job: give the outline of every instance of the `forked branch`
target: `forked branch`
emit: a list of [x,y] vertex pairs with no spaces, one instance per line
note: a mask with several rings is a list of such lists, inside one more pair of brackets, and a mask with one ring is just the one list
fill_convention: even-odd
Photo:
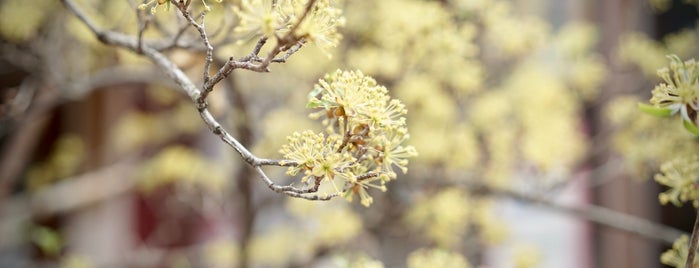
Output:
[[[317,187],[303,189],[290,186],[283,186],[275,184],[262,169],[261,166],[296,166],[297,162],[286,160],[276,160],[261,158],[254,155],[236,139],[216,120],[207,107],[206,98],[216,84],[226,77],[235,69],[245,69],[258,72],[267,72],[269,64],[273,62],[278,54],[286,50],[290,51],[280,59],[286,60],[302,44],[301,37],[295,37],[292,30],[282,39],[286,42],[279,42],[260,63],[256,57],[246,57],[237,60],[231,57],[223,67],[214,75],[210,77],[208,71],[210,65],[213,60],[213,48],[210,43],[204,27],[205,12],[201,16],[201,23],[197,23],[188,10],[190,1],[172,1],[189,24],[198,31],[206,48],[206,53],[204,77],[204,84],[200,90],[184,72],[184,71],[167,58],[157,47],[142,40],[141,35],[131,36],[116,31],[100,29],[93,20],[86,15],[72,0],[61,0],[62,4],[93,32],[100,42],[105,44],[123,48],[144,56],[151,60],[155,65],[179,86],[178,90],[186,94],[195,105],[203,121],[211,131],[227,144],[239,153],[245,162],[252,166],[272,191],[295,197],[311,200],[328,200],[341,194],[339,193],[316,195]],[[255,48],[253,55],[257,54],[266,40],[261,38],[258,42],[260,48]],[[311,10],[315,0],[310,0],[306,9],[306,13]],[[302,19],[296,23],[294,30],[307,15],[303,14]],[[180,30],[174,40],[178,40],[182,30]]]

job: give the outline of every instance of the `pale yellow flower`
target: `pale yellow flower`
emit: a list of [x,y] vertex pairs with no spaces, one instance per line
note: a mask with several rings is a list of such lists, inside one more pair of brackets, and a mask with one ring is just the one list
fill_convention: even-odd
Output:
[[694,155],[690,157],[679,157],[671,161],[664,163],[661,167],[661,173],[655,175],[655,180],[662,185],[669,187],[667,191],[659,194],[659,199],[662,205],[670,202],[676,206],[680,206],[686,202],[692,202],[695,207],[699,207],[699,156]]
[[440,249],[426,249],[419,249],[411,253],[408,257],[408,268],[436,267],[465,268],[469,268],[471,267],[464,256],[463,256],[458,253]]
[[236,5],[233,9],[234,13],[239,17],[239,23],[234,30],[234,32],[243,36],[254,36],[258,35],[273,36],[278,31],[285,29],[290,23],[282,17],[279,11],[279,4],[276,6],[273,5],[273,0],[242,0],[239,8]]
[[684,121],[695,123],[697,111],[699,108],[699,83],[697,79],[699,76],[699,70],[694,59],[683,62],[675,55],[668,56],[671,60],[670,68],[665,67],[658,70],[658,76],[662,78],[664,82],[656,86],[653,91],[653,95],[650,101],[654,106],[669,109],[673,115],[679,111]]

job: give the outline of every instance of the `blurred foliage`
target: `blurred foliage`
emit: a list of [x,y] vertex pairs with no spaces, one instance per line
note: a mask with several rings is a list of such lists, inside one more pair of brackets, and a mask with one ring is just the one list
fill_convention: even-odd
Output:
[[419,249],[409,254],[407,262],[409,268],[430,267],[444,267],[465,268],[469,268],[471,267],[464,257],[457,253],[447,251],[438,249]]
[[87,257],[73,254],[72,254],[65,257],[61,260],[60,268],[90,268],[95,267],[88,259]]
[[[172,108],[157,113],[149,112],[141,112],[134,110],[127,113],[116,121],[111,132],[111,140],[110,144],[117,153],[123,154],[137,151],[149,146],[168,143],[173,141],[183,135],[193,135],[199,132],[202,128],[198,115],[190,106],[190,104],[180,99],[180,100],[173,103]],[[173,102],[164,96],[156,96],[161,102]]]
[[204,250],[206,259],[209,267],[234,267],[238,263],[240,252],[238,245],[235,241],[229,240],[223,240],[219,241],[215,241],[207,244]]
[[58,3],[55,1],[31,1],[31,4],[27,4],[27,1],[19,0],[8,0],[0,3],[0,35],[2,38],[10,41],[19,42],[27,41],[36,37],[38,31],[49,18],[52,10],[57,9]]
[[333,246],[343,244],[360,234],[363,228],[362,219],[345,203],[334,201],[329,204],[325,203],[321,203],[298,199],[287,199],[286,207],[301,223],[298,225],[303,227],[298,232],[306,232],[304,236],[310,241],[323,246]]
[[347,268],[384,268],[385,266],[381,261],[373,259],[370,257],[363,254],[356,254],[357,256],[337,256],[334,260],[338,267]]
[[542,259],[542,255],[539,249],[535,247],[528,245],[520,245],[515,248],[514,257],[514,267],[519,268],[529,268],[540,267]]
[[29,231],[30,241],[34,243],[38,247],[41,252],[47,256],[52,257],[56,257],[60,255],[64,247],[64,242],[62,237],[57,230],[45,226],[37,225],[31,226]]
[[[639,112],[637,105],[641,100],[634,96],[620,96],[610,101],[606,111],[607,116],[616,129],[612,138],[612,148],[624,158],[624,167],[626,171],[631,173],[635,179],[648,180],[659,167],[661,161],[681,155],[689,155],[699,150],[699,145],[695,142],[692,134],[685,130],[677,121],[660,118]],[[638,144],[645,144],[639,147]]]
[[143,164],[140,173],[139,188],[145,191],[151,191],[165,185],[172,183],[177,183],[181,185],[193,186],[198,186],[211,192],[221,191],[226,188],[228,182],[225,169],[223,165],[208,161],[203,156],[199,155],[191,149],[183,146],[169,146],[161,151]]
[[657,79],[656,74],[658,69],[667,65],[667,60],[666,55],[675,54],[682,58],[690,57],[699,54],[699,49],[694,45],[699,39],[699,31],[696,27],[692,29],[685,29],[675,33],[669,34],[660,41],[655,40],[643,33],[635,32],[627,33],[621,37],[618,50],[619,58],[622,62],[632,66],[636,66],[650,79]]
[[26,180],[26,186],[30,192],[36,191],[46,186],[76,174],[85,158],[86,150],[83,140],[79,136],[72,134],[65,134],[56,140],[50,153],[46,157],[44,161],[33,164],[27,171]]
[[416,233],[420,233],[436,243],[439,246],[448,248],[455,245],[457,241],[461,241],[468,225],[470,209],[471,205],[465,192],[459,189],[445,189],[445,190],[425,200],[415,200],[415,205],[406,216],[406,220],[409,225],[416,229]]

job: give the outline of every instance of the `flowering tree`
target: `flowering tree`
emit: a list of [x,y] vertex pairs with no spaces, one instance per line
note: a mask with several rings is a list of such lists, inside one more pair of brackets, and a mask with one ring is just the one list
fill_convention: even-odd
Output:
[[[351,196],[357,192],[367,207],[372,201],[365,188],[369,186],[375,186],[385,191],[384,183],[390,178],[396,178],[391,165],[398,165],[406,172],[407,158],[417,155],[412,147],[402,145],[408,136],[403,116],[407,112],[399,100],[391,100],[386,89],[361,73],[337,71],[324,79],[310,95],[308,108],[322,108],[327,120],[329,136],[308,132],[294,134],[282,151],[289,160],[272,160],[256,157],[222,127],[208,110],[207,98],[217,84],[237,68],[260,72],[269,72],[269,65],[274,62],[283,62],[309,41],[323,48],[336,46],[339,39],[337,29],[343,22],[340,11],[330,6],[327,1],[280,1],[245,1],[233,11],[241,18],[239,24],[234,28],[234,32],[258,38],[257,42],[250,55],[237,59],[231,56],[214,76],[210,74],[214,51],[205,28],[204,19],[211,8],[202,1],[203,10],[199,16],[201,24],[191,15],[191,1],[153,1],[140,5],[138,9],[145,10],[150,4],[150,13],[156,13],[158,6],[174,4],[180,14],[200,35],[206,55],[201,87],[195,86],[182,70],[162,55],[155,44],[150,44],[142,38],[147,24],[140,28],[138,36],[124,36],[117,32],[100,30],[73,2],[63,1],[65,5],[104,43],[124,47],[149,58],[180,86],[182,91],[191,98],[204,121],[211,131],[236,150],[247,163],[252,165],[272,190],[292,196],[314,200],[326,200],[339,195]],[[267,165],[290,166],[288,174],[295,175],[304,170],[302,182],[306,187],[280,186],[271,181],[260,167]],[[335,187],[333,193],[320,195],[316,192],[323,181],[331,182]],[[258,55],[270,38],[274,38],[275,44],[263,59]],[[174,38],[166,47],[176,47],[178,39]],[[342,186],[335,185],[336,174]],[[371,184],[376,180],[380,181],[379,185]]]
[[[235,206],[233,217],[223,222],[236,232],[232,239],[215,239],[178,246],[179,256],[159,255],[160,263],[133,261],[133,265],[152,266],[156,264],[206,266],[322,266],[329,258],[339,266],[469,267],[482,264],[483,248],[508,241],[508,224],[498,214],[498,201],[503,197],[541,205],[646,238],[675,244],[660,260],[676,267],[692,262],[698,235],[690,237],[673,228],[597,206],[565,206],[548,197],[575,183],[577,177],[601,182],[623,173],[642,178],[661,170],[655,180],[670,189],[660,194],[660,204],[697,203],[696,182],[697,88],[697,71],[693,60],[681,61],[697,54],[692,42],[699,36],[694,28],[660,43],[636,32],[622,36],[615,59],[650,76],[657,69],[662,82],[653,90],[649,105],[628,94],[601,91],[614,71],[611,57],[598,53],[599,30],[592,23],[576,20],[554,27],[537,15],[536,5],[503,0],[465,1],[386,0],[382,1],[282,0],[196,0],[107,1],[63,0],[58,3],[37,3],[25,13],[20,0],[12,0],[0,5],[0,31],[6,39],[46,45],[28,47],[45,54],[9,53],[30,71],[37,66],[49,66],[36,81],[54,86],[59,96],[44,102],[21,88],[10,105],[18,122],[35,111],[61,105],[67,99],[81,99],[100,88],[135,84],[143,88],[145,102],[106,125],[108,155],[121,160],[110,167],[87,168],[95,142],[76,135],[59,136],[46,158],[22,170],[1,167],[11,178],[22,178],[25,191],[49,201],[38,207],[56,215],[96,200],[77,195],[69,197],[49,185],[75,181],[96,182],[111,186],[91,196],[111,196],[134,189],[142,196],[158,196],[161,189],[174,188],[167,202],[156,201],[157,213],[179,216],[181,226],[195,215],[227,214],[226,206]],[[59,256],[64,265],[78,267],[89,262],[89,257],[68,254],[59,232],[37,222],[30,240],[46,255]],[[525,244],[517,246],[508,262],[517,267],[532,267],[542,263],[543,250]],[[619,162],[598,163],[600,146],[609,148]],[[655,115],[680,117],[683,124],[669,123],[637,113],[639,109]],[[608,115],[615,131],[600,130],[604,116]],[[668,1],[648,1],[659,11],[669,8]],[[174,212],[167,212],[172,200],[182,203]],[[7,51],[24,52],[21,46],[6,45]],[[144,242],[146,252],[161,248]],[[675,52],[668,69],[664,57]],[[46,41],[35,39],[45,30]],[[679,125],[690,131],[672,131]],[[364,206],[353,208],[352,199]],[[395,239],[400,233],[411,239]]]

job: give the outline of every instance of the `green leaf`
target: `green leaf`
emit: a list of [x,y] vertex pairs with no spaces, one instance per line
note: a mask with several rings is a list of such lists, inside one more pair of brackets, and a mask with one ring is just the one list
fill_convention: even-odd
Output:
[[663,117],[667,117],[672,115],[675,113],[672,109],[659,107],[655,107],[655,106],[643,103],[638,103],[638,106],[640,110],[646,113],[651,115]]
[[323,88],[321,87],[317,87],[315,88],[309,92],[308,97],[310,99],[315,99],[323,90]]
[[686,129],[690,132],[696,136],[699,136],[699,128],[691,122],[686,120],[683,120],[683,124],[685,128]]
[[682,64],[682,60],[675,54],[669,54],[671,55],[666,55],[667,58],[672,62],[674,62],[681,65]]
[[323,104],[325,103],[320,100],[314,98],[309,100],[306,106],[306,108],[311,109],[322,107],[326,106]]

